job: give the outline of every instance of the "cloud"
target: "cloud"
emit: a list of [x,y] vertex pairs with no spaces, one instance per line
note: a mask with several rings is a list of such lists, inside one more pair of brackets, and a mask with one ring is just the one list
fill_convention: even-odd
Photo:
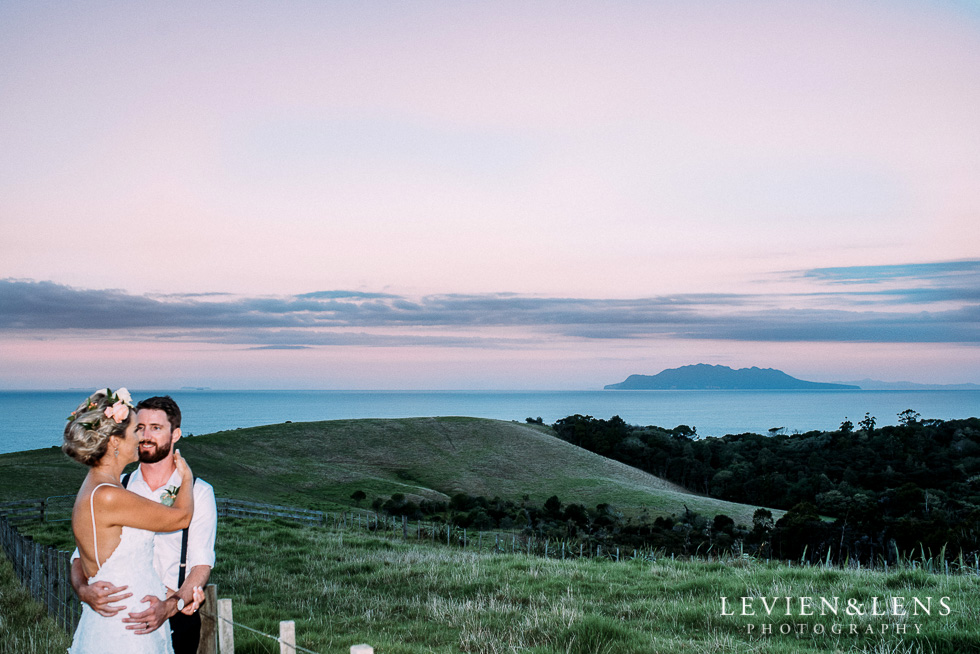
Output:
[[311,349],[310,346],[304,345],[263,345],[265,346],[252,347],[246,349],[253,350],[302,350]]
[[[248,345],[253,349],[293,349],[349,345],[396,347],[468,347],[491,348],[531,347],[553,338],[624,340],[663,338],[788,342],[980,343],[980,260],[921,264],[816,269],[788,274],[791,278],[808,280],[816,288],[805,293],[708,294],[680,294],[630,299],[560,298],[501,293],[432,295],[414,299],[393,294],[329,290],[282,297],[241,297],[224,294],[148,296],[117,290],[78,289],[50,282],[0,279],[0,331],[52,334],[69,330],[75,333],[126,331],[129,338]],[[806,309],[807,301],[818,306]]]
[[926,280],[939,279],[948,284],[956,280],[976,280],[980,275],[980,260],[954,261],[890,265],[820,268],[803,271],[802,276],[821,281],[844,284],[867,283],[880,283],[898,280],[918,282]]
[[856,304],[877,303],[899,305],[929,304],[947,302],[980,303],[980,260],[955,261],[892,265],[821,268],[798,272],[799,278],[815,281],[835,289],[843,287],[848,290],[835,290],[822,293],[824,297],[832,296]]
[[398,296],[388,294],[337,290],[335,291],[322,291],[303,294],[294,297],[304,299],[340,299],[344,298],[351,299],[370,299],[383,298],[388,299],[393,298],[397,298]]
[[319,347],[405,347],[515,349],[533,347],[538,341],[527,338],[504,338],[481,336],[467,336],[432,334],[372,333],[353,331],[334,331],[295,329],[281,330],[230,329],[210,330],[174,331],[135,337],[142,340],[161,340],[193,343],[198,342],[217,343],[229,345],[251,345],[247,350],[282,350],[309,349]]

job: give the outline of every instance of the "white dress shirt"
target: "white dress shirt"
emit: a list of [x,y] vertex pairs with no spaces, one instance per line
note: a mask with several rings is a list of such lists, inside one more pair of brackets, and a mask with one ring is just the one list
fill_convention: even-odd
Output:
[[[216,537],[217,513],[213,486],[199,478],[194,481],[194,513],[189,527],[185,577],[194,566],[205,565],[213,568],[216,559],[214,549]],[[157,532],[154,537],[154,567],[166,587],[174,591],[178,589],[178,580],[183,529],[171,532]],[[127,489],[145,498],[159,502],[168,494],[168,489],[179,488],[181,479],[176,469],[167,482],[155,491],[151,490],[142,477],[141,469],[137,468],[131,475],[127,485]],[[77,548],[72,556],[72,561],[79,556]]]
[[[194,566],[205,565],[213,568],[216,559],[214,550],[216,537],[217,513],[213,486],[199,478],[194,481],[194,511],[189,529],[185,576]],[[154,566],[167,588],[177,591],[182,537],[182,529],[171,532],[157,532],[154,538]],[[167,493],[167,489],[179,488],[181,479],[176,469],[165,484],[155,491],[151,490],[142,477],[141,469],[137,468],[129,479],[127,489],[145,498],[160,502]]]

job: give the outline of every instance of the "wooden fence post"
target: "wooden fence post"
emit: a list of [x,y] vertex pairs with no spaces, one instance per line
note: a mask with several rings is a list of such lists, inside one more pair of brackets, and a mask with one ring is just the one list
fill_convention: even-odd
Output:
[[218,623],[218,630],[219,654],[234,654],[234,639],[233,620],[232,599],[220,599],[217,601],[219,625]]
[[217,585],[209,584],[204,587],[205,601],[200,610],[201,624],[201,634],[197,654],[218,654],[217,603]]
[[35,541],[31,543],[32,547],[30,553],[30,568],[31,582],[30,587],[33,598],[37,601],[42,601],[43,578],[42,559],[42,549],[41,544]]
[[56,550],[49,547],[43,551],[44,559],[44,568],[46,572],[44,596],[45,594],[45,604],[48,610],[48,614],[57,620],[57,613],[59,609],[56,592],[57,582],[57,570],[55,562],[55,556]]
[[295,621],[280,621],[279,625],[280,633],[279,637],[280,647],[280,654],[295,654]]

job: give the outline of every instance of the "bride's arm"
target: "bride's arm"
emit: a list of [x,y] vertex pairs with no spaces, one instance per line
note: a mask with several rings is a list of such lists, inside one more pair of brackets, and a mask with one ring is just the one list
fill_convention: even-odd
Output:
[[169,506],[150,500],[118,487],[109,487],[102,491],[100,501],[100,508],[106,522],[113,525],[134,527],[157,532],[169,532],[179,530],[189,526],[193,513],[193,474],[179,452],[174,452],[174,460],[182,481],[173,505]]

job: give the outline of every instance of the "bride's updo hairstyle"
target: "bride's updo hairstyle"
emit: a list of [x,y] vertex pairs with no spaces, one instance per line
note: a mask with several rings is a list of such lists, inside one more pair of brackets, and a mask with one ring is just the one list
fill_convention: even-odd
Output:
[[124,387],[114,392],[107,388],[95,392],[84,401],[68,416],[63,439],[62,449],[65,454],[79,462],[88,466],[93,466],[105,455],[112,436],[122,436],[133,418],[132,401],[129,393]]

